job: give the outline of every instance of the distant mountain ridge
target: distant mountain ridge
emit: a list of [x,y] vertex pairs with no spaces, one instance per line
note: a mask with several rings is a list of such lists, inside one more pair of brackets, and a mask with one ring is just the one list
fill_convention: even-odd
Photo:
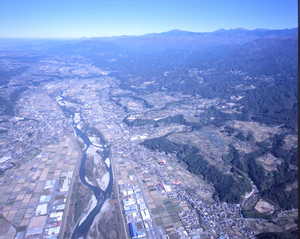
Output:
[[79,45],[84,44],[90,47],[109,44],[112,50],[119,48],[129,50],[146,52],[147,50],[152,51],[164,51],[169,49],[182,50],[195,50],[213,47],[226,46],[231,46],[245,44],[258,39],[298,39],[298,28],[273,30],[259,29],[250,30],[238,28],[239,29],[220,30],[212,32],[192,32],[175,29],[167,32],[146,34],[139,36],[102,37],[96,38],[88,38],[79,40]]
[[122,49],[138,51],[151,50],[159,51],[169,49],[185,50],[188,49],[192,50],[204,47],[209,47],[222,46],[226,45],[230,46],[238,44],[244,44],[255,40],[264,38],[267,39],[273,38],[278,39],[298,39],[298,28],[282,29],[255,29],[251,30],[242,28],[237,28],[233,29],[221,29],[211,32],[196,32],[174,29],[166,32],[156,33],[152,33],[141,35],[129,35],[106,37],[87,37],[75,39],[10,39],[0,38],[0,50],[5,49],[31,48],[38,49],[44,45],[56,48],[64,47],[71,48],[75,47],[77,49],[68,49],[77,52],[83,47],[86,50],[95,50],[99,48],[114,51]]
[[80,39],[103,39],[124,38],[149,37],[158,36],[195,36],[214,35],[225,34],[223,33],[240,34],[242,33],[247,34],[257,34],[262,35],[266,34],[266,35],[270,34],[281,35],[293,35],[298,33],[298,27],[294,27],[296,28],[273,29],[261,28],[251,29],[243,28],[221,29],[209,32],[203,32],[199,31],[199,32],[190,31],[179,29],[172,29],[168,31],[162,32],[157,32],[149,33],[138,35],[119,35],[115,36],[97,37],[84,37]]
[[178,29],[173,29],[169,31],[158,33],[152,33],[141,35],[142,36],[164,35],[176,36],[189,35],[211,35],[223,33],[250,33],[254,34],[259,33],[278,33],[289,34],[293,34],[298,32],[298,28],[296,26],[296,28],[276,29],[267,29],[261,28],[253,29],[241,28],[223,29],[219,29],[214,31],[208,32],[197,32],[189,31]]
[[298,34],[298,27],[291,28],[275,29],[261,28],[249,29],[240,27],[238,28],[232,28],[226,29],[222,28],[214,31],[203,32],[199,31],[199,32],[185,30],[179,29],[172,29],[168,31],[160,32],[155,32],[137,35],[123,35],[107,36],[85,37],[87,36],[76,38],[48,38],[38,37],[24,38],[4,37],[0,37],[0,43],[7,40],[16,42],[25,40],[28,41],[41,41],[48,40],[52,41],[59,40],[65,41],[95,39],[104,39],[127,38],[145,37],[160,36],[196,36],[211,35],[215,35],[227,33],[236,34],[240,33],[255,34],[274,34],[278,35],[283,34],[281,35],[292,34],[290,35]]

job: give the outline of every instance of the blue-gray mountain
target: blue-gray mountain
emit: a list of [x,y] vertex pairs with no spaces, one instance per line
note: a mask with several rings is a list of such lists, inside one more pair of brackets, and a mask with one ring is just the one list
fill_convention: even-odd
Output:
[[[0,65],[0,115],[4,123],[4,116],[13,116],[15,112],[14,104],[30,84],[37,86],[43,81],[60,79],[51,75],[20,79],[17,84],[9,85],[11,78],[20,75],[33,65],[44,59],[51,59],[57,57],[84,59],[106,71],[112,76],[120,79],[120,87],[130,92],[127,96],[112,97],[113,101],[128,112],[127,108],[121,102],[121,97],[132,97],[143,104],[149,111],[153,106],[142,97],[150,92],[167,92],[176,96],[177,92],[192,97],[209,99],[218,99],[225,102],[239,96],[239,112],[227,112],[215,106],[210,106],[200,115],[192,115],[198,120],[190,121],[180,114],[157,120],[142,119],[130,120],[126,118],[122,121],[130,127],[150,126],[155,127],[172,123],[187,126],[192,131],[201,131],[203,127],[211,126],[215,127],[228,136],[251,145],[254,150],[250,152],[243,151],[230,144],[230,150],[222,155],[223,163],[231,167],[230,173],[223,172],[206,160],[197,147],[183,143],[174,142],[166,136],[146,140],[141,144],[150,149],[176,154],[178,160],[184,162],[190,172],[200,175],[215,187],[215,199],[231,203],[241,203],[245,193],[251,190],[251,183],[254,183],[258,191],[257,198],[242,205],[244,217],[265,218],[272,221],[280,211],[297,208],[298,193],[297,178],[298,173],[297,160],[297,145],[286,145],[286,137],[298,134],[298,84],[298,28],[278,30],[259,29],[251,30],[243,29],[221,30],[213,32],[190,32],[177,30],[161,33],[148,34],[141,36],[130,36],[72,39],[0,39],[0,61],[9,62],[17,67],[7,68],[5,64]],[[232,127],[228,124],[233,121],[246,122],[254,122],[279,129],[277,133],[258,142],[252,132]],[[272,215],[257,212],[254,207],[259,197],[271,203],[277,208]],[[266,170],[257,159],[266,155],[283,160],[276,170]],[[260,235],[259,238],[294,238],[296,233],[288,231],[286,232]],[[0,131],[0,135],[6,131]]]

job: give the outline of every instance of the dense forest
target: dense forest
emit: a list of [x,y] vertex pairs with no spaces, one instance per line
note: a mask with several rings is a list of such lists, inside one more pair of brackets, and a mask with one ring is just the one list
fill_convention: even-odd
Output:
[[[22,93],[31,85],[38,86],[42,81],[61,79],[60,76],[33,75],[34,81],[26,77],[18,79],[18,84],[10,84],[10,80],[32,68],[42,59],[67,59],[71,57],[82,57],[88,62],[109,73],[108,76],[117,78],[122,89],[129,93],[122,95],[111,95],[110,99],[124,110],[129,115],[122,120],[128,127],[159,127],[163,125],[176,124],[188,126],[191,131],[200,131],[206,126],[211,126],[230,137],[236,142],[243,142],[252,146],[253,152],[242,152],[232,144],[229,145],[229,151],[222,154],[222,161],[231,168],[231,172],[224,172],[206,159],[196,145],[174,142],[166,136],[148,139],[141,143],[146,148],[176,155],[177,159],[187,165],[187,169],[213,185],[215,189],[214,199],[230,203],[241,203],[245,193],[251,191],[253,182],[259,191],[257,196],[275,205],[276,211],[298,208],[298,186],[287,191],[287,187],[297,182],[298,173],[297,160],[298,155],[297,144],[286,149],[285,140],[288,135],[298,135],[298,45],[298,29],[272,30],[257,29],[253,30],[239,29],[223,30],[207,33],[199,33],[175,30],[169,32],[139,36],[108,37],[98,38],[85,38],[74,40],[16,40],[12,41],[0,40],[0,50],[3,56],[0,56],[0,116],[11,117],[15,115],[15,104]],[[233,96],[238,98],[238,110],[228,113],[215,106],[209,106],[202,114],[192,116],[197,119],[191,122],[181,113],[156,120],[139,118],[130,120],[130,110],[121,101],[121,97],[128,97],[140,103],[147,111],[155,108],[142,97],[153,92],[162,92],[173,95],[179,94],[206,99],[217,99],[223,102],[231,102]],[[260,142],[254,140],[253,133],[230,127],[229,122],[236,121],[253,122],[270,127],[277,127],[281,131]],[[268,154],[280,160],[281,164],[273,171],[266,171],[257,159]],[[262,233],[256,238],[295,238],[294,232]],[[260,215],[252,206],[242,210],[244,217],[262,217],[272,220],[272,215]],[[65,108],[64,114],[73,114],[72,108]],[[95,134],[95,129],[90,128],[88,133]],[[140,87],[146,82],[153,82],[145,87]],[[166,105],[164,109],[172,109],[172,105]],[[5,129],[0,129],[0,135],[6,133]],[[9,61],[11,68],[5,67]],[[19,52],[11,56],[11,52]]]
[[251,185],[249,181],[242,175],[237,171],[232,170],[231,174],[226,174],[221,171],[214,166],[209,164],[199,153],[199,150],[195,147],[185,144],[180,144],[172,142],[164,137],[145,140],[142,144],[148,148],[154,150],[162,151],[168,153],[172,153],[176,154],[177,158],[185,162],[188,166],[188,170],[193,173],[204,176],[203,178],[214,185],[216,191],[216,195],[221,201],[225,201],[231,203],[239,203],[243,195],[247,192],[251,191]]

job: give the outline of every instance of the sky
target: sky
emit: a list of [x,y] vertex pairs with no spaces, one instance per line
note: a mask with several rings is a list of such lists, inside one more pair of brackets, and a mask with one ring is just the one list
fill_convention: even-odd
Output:
[[297,27],[298,23],[298,9],[297,0],[0,0],[0,37],[35,38],[69,38],[126,35],[139,35],[147,33],[162,32],[177,29],[199,32],[207,32],[222,29],[243,28],[252,29],[259,28],[280,29]]

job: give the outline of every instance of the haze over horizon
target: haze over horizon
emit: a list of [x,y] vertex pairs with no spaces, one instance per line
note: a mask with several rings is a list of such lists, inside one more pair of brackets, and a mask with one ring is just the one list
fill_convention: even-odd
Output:
[[233,29],[238,28],[255,29],[259,28],[270,29],[280,29],[293,28],[297,27],[297,1],[291,0],[286,1],[280,0],[275,3],[269,0],[261,1],[256,0],[250,1],[245,1],[241,5],[238,0],[222,1],[201,1],[191,0],[187,3],[178,0],[172,1],[155,1],[118,0],[106,1],[92,0],[84,2],[77,0],[63,0],[65,1],[51,0],[42,1],[34,0],[27,0],[26,4],[22,4],[17,0],[2,0],[0,9],[1,21],[0,38],[65,38],[98,37],[129,35],[141,35],[151,33],[156,33],[169,31],[173,29],[196,32],[210,32],[222,29]]
[[297,8],[297,0],[67,0],[0,0],[0,234],[0,239],[159,239],[163,238],[208,239],[299,239],[299,167],[298,163],[299,103],[299,72]]

